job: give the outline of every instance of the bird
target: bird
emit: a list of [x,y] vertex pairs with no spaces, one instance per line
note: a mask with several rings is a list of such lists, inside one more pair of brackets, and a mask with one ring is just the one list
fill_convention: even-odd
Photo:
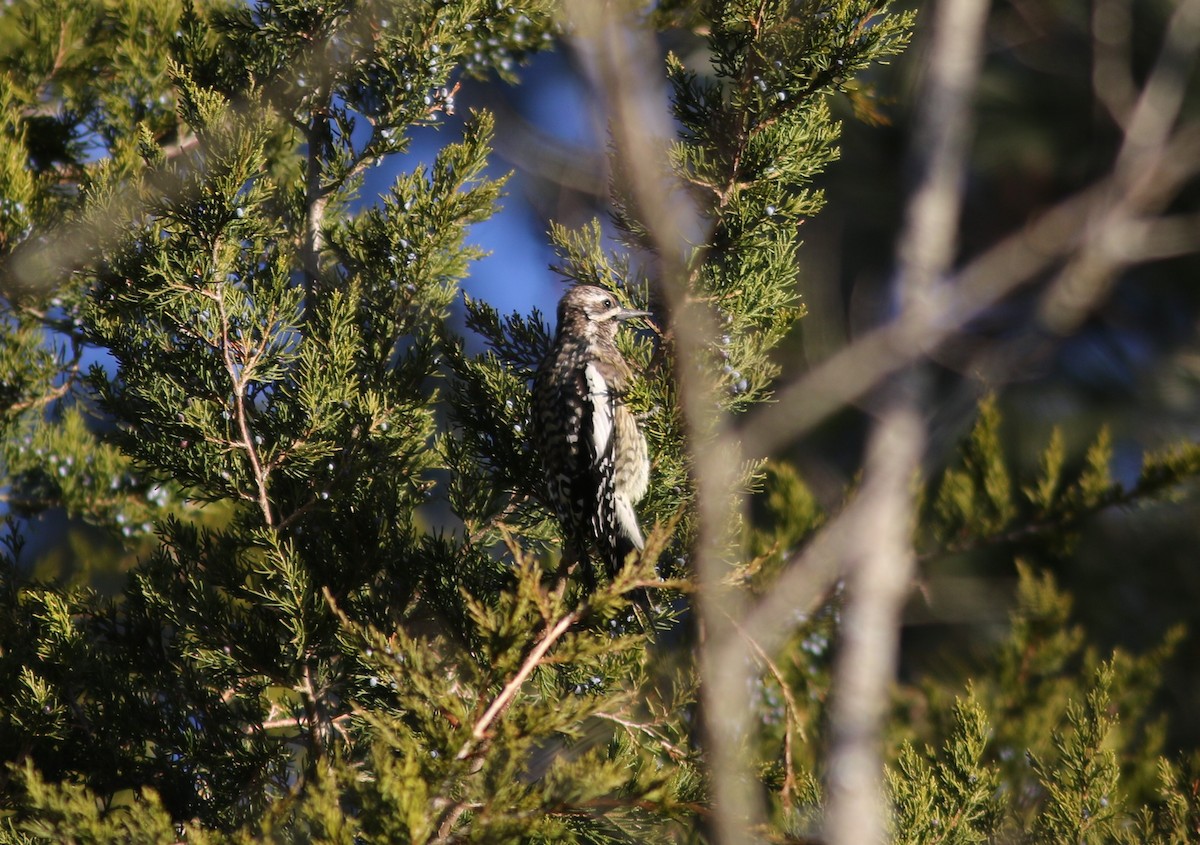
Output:
[[650,316],[650,312],[624,308],[612,292],[596,285],[579,284],[567,290],[558,304],[556,337],[536,372],[533,389],[532,440],[541,464],[549,500],[561,525],[564,537],[563,566],[580,562],[588,589],[595,589],[595,575],[590,565],[589,550],[594,547],[610,578],[617,576],[630,553],[645,546],[635,507],[649,486],[650,468],[647,445],[636,418],[624,400],[634,375],[615,344],[619,327],[628,320]]

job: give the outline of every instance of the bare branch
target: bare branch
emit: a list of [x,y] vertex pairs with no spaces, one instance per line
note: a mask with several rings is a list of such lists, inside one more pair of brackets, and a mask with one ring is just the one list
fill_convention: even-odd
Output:
[[1091,24],[1093,51],[1092,85],[1097,96],[1118,126],[1126,128],[1136,97],[1136,89],[1132,75],[1132,46],[1130,42],[1130,32],[1132,17],[1132,0],[1096,0],[1093,6]]
[[833,680],[827,784],[826,834],[830,845],[866,845],[885,842],[889,811],[883,792],[882,734],[898,653],[901,611],[910,586],[914,564],[911,543],[913,476],[924,448],[925,430],[914,390],[898,389],[876,426],[870,442],[865,471],[867,480],[860,494],[862,513],[869,517],[871,531],[854,531],[846,550],[847,600],[843,613]]
[[[847,597],[833,677],[827,792],[826,831],[830,845],[870,845],[886,841],[890,812],[883,790],[882,729],[898,657],[901,614],[915,568],[912,535],[914,516],[913,485],[925,447],[925,379],[911,371],[887,389],[884,405],[869,440],[860,505],[872,530],[853,532],[846,547]],[[897,298],[907,310],[924,311],[937,296],[940,280],[953,260],[961,202],[961,189],[969,132],[969,101],[978,75],[988,0],[943,0],[937,7],[928,74],[911,148],[919,179],[909,201],[898,245]]]
[[507,707],[528,678],[541,662],[549,650],[567,630],[581,618],[581,611],[577,609],[564,615],[552,626],[548,628],[526,658],[517,672],[474,725],[471,737],[460,749],[456,757],[460,760],[467,759],[486,737],[488,729],[495,720]]
[[[1098,209],[1085,225],[1104,232],[1104,236],[1087,238],[1047,291],[1037,316],[1050,330],[1063,335],[1075,329],[1102,298],[1107,295],[1120,271],[1129,265],[1126,246],[1120,236],[1141,216],[1160,213],[1174,194],[1156,191],[1160,171],[1175,169],[1168,151],[1173,145],[1173,134],[1183,103],[1189,75],[1200,45],[1200,0],[1186,0],[1177,7],[1167,27],[1166,41],[1134,107],[1113,170],[1115,199],[1110,206]],[[1193,238],[1193,243],[1200,246],[1200,238]]]
[[331,194],[322,186],[322,163],[328,154],[330,129],[328,116],[322,108],[314,108],[310,122],[303,130],[307,145],[305,169],[305,220],[301,259],[305,275],[305,308],[311,308],[316,283],[320,273],[320,259],[324,246],[324,213]]
[[229,318],[222,293],[218,291],[212,296],[217,306],[221,327],[221,351],[226,371],[230,378],[234,401],[234,415],[240,438],[238,445],[247,454],[255,486],[257,501],[266,525],[272,528],[275,524],[269,494],[269,474],[262,464],[255,441],[249,426],[249,418],[245,395],[248,382],[246,364],[235,359],[234,342],[230,335]]
[[584,35],[575,39],[595,89],[604,99],[616,150],[641,222],[649,233],[674,341],[675,376],[688,435],[690,466],[695,480],[698,534],[692,560],[699,584],[696,600],[704,636],[699,655],[702,703],[713,792],[713,832],[717,843],[755,843],[765,812],[742,751],[742,740],[749,729],[748,685],[751,660],[724,661],[725,643],[738,637],[730,620],[741,616],[741,593],[725,583],[729,568],[730,531],[743,504],[738,495],[741,444],[727,435],[728,424],[710,378],[686,362],[702,360],[704,342],[718,334],[711,314],[690,295],[690,277],[683,258],[691,251],[688,233],[704,231],[698,212],[684,194],[675,190],[667,161],[667,144],[675,133],[662,106],[668,99],[665,91],[648,82],[659,78],[658,68],[649,59],[658,55],[658,46],[646,32],[621,25],[614,5],[575,0],[566,4],[573,31]]
[[[892,321],[861,336],[858,340],[779,390],[775,403],[750,414],[739,430],[739,437],[753,455],[770,455],[792,442],[831,414],[859,400],[884,379],[931,353],[994,305],[1088,243],[1100,243],[1120,233],[1147,212],[1159,210],[1200,170],[1200,125],[1185,125],[1173,135],[1159,158],[1137,162],[1138,208],[1120,216],[1106,215],[1123,198],[1112,175],[1054,207],[1024,229],[1008,237],[972,261],[952,279],[922,300],[909,303]],[[1130,265],[1142,253],[1124,252]],[[1086,226],[1088,219],[1100,219],[1100,225]]]

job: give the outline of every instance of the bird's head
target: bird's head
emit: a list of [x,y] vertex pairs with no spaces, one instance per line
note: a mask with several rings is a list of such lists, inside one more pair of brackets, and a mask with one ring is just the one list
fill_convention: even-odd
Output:
[[633,318],[649,316],[650,312],[623,308],[612,292],[593,285],[577,285],[566,292],[559,303],[558,310],[559,331],[594,339],[613,340],[622,322]]

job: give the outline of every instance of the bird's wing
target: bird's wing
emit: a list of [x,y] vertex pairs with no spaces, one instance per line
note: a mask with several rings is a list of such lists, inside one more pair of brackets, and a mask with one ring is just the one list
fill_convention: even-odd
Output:
[[582,437],[588,470],[580,475],[588,479],[589,493],[594,509],[591,514],[592,532],[599,550],[612,575],[616,575],[629,551],[642,547],[643,541],[631,503],[616,490],[616,460],[617,438],[620,432],[616,417],[623,409],[619,408],[616,393],[595,363],[589,363],[584,369],[587,403],[584,415]]

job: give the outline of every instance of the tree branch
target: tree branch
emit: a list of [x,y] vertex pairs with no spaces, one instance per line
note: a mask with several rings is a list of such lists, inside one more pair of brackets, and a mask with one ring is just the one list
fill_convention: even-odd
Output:
[[721,412],[715,379],[691,363],[704,359],[707,340],[719,336],[712,313],[692,296],[692,276],[684,257],[692,251],[688,233],[706,231],[696,208],[679,192],[670,190],[675,183],[668,166],[667,143],[676,133],[660,105],[667,95],[647,82],[658,78],[657,68],[647,59],[658,55],[658,47],[647,33],[624,27],[612,5],[575,0],[566,6],[574,32],[588,34],[575,40],[596,91],[602,92],[617,155],[640,220],[648,234],[670,319],[674,343],[674,374],[689,446],[689,466],[695,482],[697,535],[691,561],[699,583],[695,598],[703,638],[699,649],[700,691],[712,789],[714,841],[722,843],[756,843],[765,811],[741,746],[749,727],[751,710],[747,702],[751,660],[723,661],[723,644],[737,637],[730,620],[741,616],[742,593],[725,582],[730,566],[731,533],[746,502],[739,494],[742,464],[740,443],[728,436],[728,416]]
[[[883,725],[898,661],[901,614],[915,571],[912,537],[914,518],[913,486],[925,448],[925,378],[912,370],[887,387],[882,409],[869,439],[860,499],[862,511],[872,530],[853,532],[845,549],[847,595],[833,675],[827,789],[826,828],[830,845],[870,845],[886,842],[891,812],[883,788]],[[896,295],[906,309],[924,310],[937,293],[954,255],[969,134],[969,104],[979,70],[988,0],[943,0],[937,5],[929,68],[911,148],[918,180],[910,197],[897,247]]]
[[262,465],[254,439],[250,430],[245,395],[247,382],[245,362],[240,363],[235,360],[227,310],[222,293],[219,291],[211,295],[217,307],[221,325],[221,350],[226,370],[230,378],[234,399],[234,415],[240,438],[239,445],[246,453],[251,466],[257,501],[267,526],[274,527],[275,521],[271,508],[268,486],[268,474]]
[[498,716],[505,710],[529,676],[537,667],[550,649],[567,630],[581,618],[581,611],[576,609],[563,616],[552,626],[548,628],[522,664],[517,672],[474,725],[470,739],[459,750],[456,759],[463,760],[470,756],[478,745],[485,739],[488,729]]

